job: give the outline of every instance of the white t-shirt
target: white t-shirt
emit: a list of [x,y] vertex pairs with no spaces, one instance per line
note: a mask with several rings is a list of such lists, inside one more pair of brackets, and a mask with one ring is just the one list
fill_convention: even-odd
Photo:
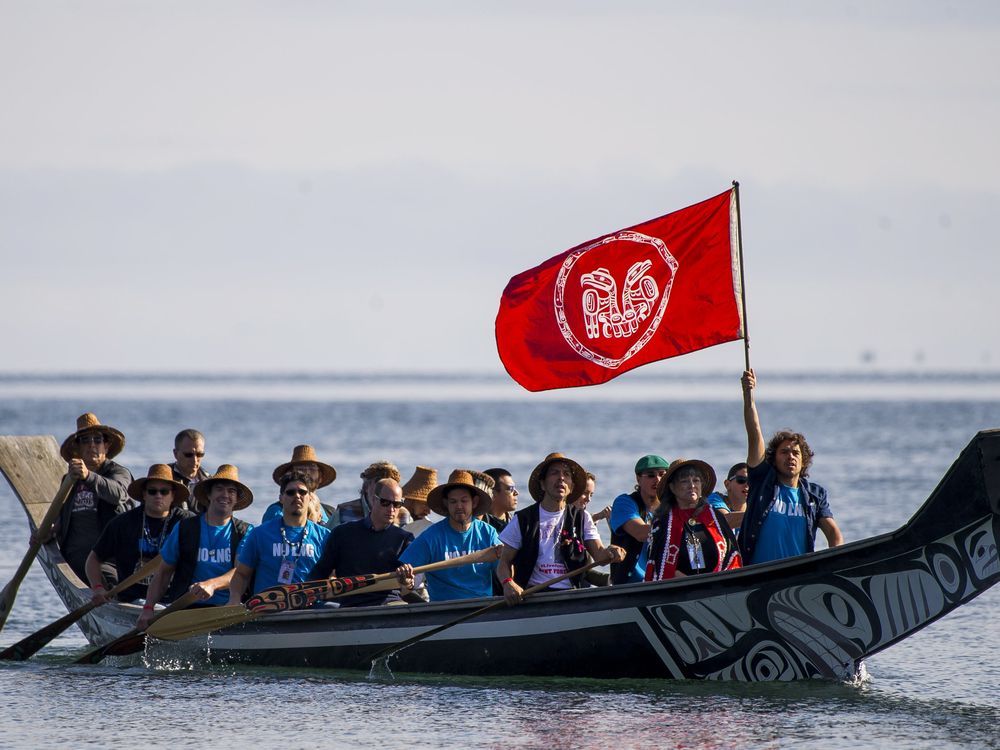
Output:
[[[558,539],[562,527],[565,510],[552,513],[539,506],[539,548],[537,560],[529,580],[529,586],[537,585],[569,572],[561,558],[556,552]],[[520,550],[522,543],[520,526],[515,516],[500,534],[500,541],[511,548]],[[583,510],[583,541],[600,540],[599,533],[589,513]],[[555,589],[566,589],[572,586],[571,581],[567,579],[551,586]]]

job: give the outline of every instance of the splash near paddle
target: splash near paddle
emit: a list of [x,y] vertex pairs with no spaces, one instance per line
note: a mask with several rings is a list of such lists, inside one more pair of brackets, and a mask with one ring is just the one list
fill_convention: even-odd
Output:
[[742,312],[737,197],[735,188],[692,206],[578,245],[512,278],[503,292],[495,328],[498,353],[510,376],[530,392],[603,383],[638,366],[746,337]]

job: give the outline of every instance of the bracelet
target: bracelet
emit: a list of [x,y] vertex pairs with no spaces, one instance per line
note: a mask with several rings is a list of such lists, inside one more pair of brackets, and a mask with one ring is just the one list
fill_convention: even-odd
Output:
[[92,588],[96,590],[105,590],[105,586],[103,584],[99,583],[95,584]]
[[502,581],[502,585],[505,585],[509,583],[511,583],[515,580],[511,577],[507,577]]
[[154,609],[154,605],[148,603],[143,605],[143,610],[147,610],[151,611]]

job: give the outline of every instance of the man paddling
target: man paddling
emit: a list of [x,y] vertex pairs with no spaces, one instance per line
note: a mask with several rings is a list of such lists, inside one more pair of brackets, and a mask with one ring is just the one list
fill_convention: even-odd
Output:
[[[447,483],[437,486],[428,494],[427,502],[432,511],[446,517],[424,531],[402,555],[401,561],[410,566],[417,567],[457,557],[498,545],[500,541],[495,530],[488,524],[475,517],[478,511],[488,513],[492,499],[481,486],[477,486],[474,475],[470,471],[458,469],[452,472]],[[426,583],[431,602],[492,596],[492,578],[497,562],[491,561],[426,573]]]
[[[174,480],[170,467],[164,464],[155,464],[150,467],[146,477],[136,480],[129,485],[128,494],[141,505],[112,519],[102,533],[86,561],[87,578],[92,590],[92,597],[96,603],[102,604],[108,601],[102,575],[102,564],[114,563],[119,581],[123,580],[159,554],[167,536],[178,522],[195,514],[183,509],[189,496],[186,485]],[[147,597],[148,579],[134,584],[118,594],[119,601],[130,602]]]
[[[395,524],[403,502],[403,491],[397,482],[388,478],[377,481],[373,487],[374,501],[368,518],[340,525],[333,530],[326,542],[320,559],[308,574],[307,580],[317,580],[325,578],[396,572],[404,579],[410,578],[407,571],[400,567],[400,557],[413,540],[412,534]],[[371,606],[400,601],[400,593],[396,588],[388,591],[355,594],[339,600],[341,607]]]
[[149,586],[146,604],[137,624],[141,629],[147,626],[153,614],[154,605],[165,596],[171,602],[190,590],[196,594],[202,604],[215,606],[224,605],[228,600],[227,589],[234,571],[237,550],[251,527],[248,523],[234,517],[233,513],[249,506],[253,500],[251,489],[240,482],[237,466],[223,464],[215,473],[197,484],[194,491],[194,505],[203,513],[181,521],[168,535],[161,549],[163,561]]
[[[93,413],[86,413],[77,418],[77,430],[62,442],[60,452],[68,467],[67,474],[77,480],[72,493],[60,512],[59,518],[53,529],[60,551],[74,572],[83,580],[87,580],[86,560],[103,530],[114,517],[133,508],[127,492],[133,478],[129,470],[111,460],[123,450],[126,441],[123,433],[113,427],[102,425]],[[114,581],[114,570],[106,565],[104,572],[106,583]]]
[[[573,488],[583,488],[586,483],[586,473],[580,465],[559,453],[552,453],[533,470],[529,479],[529,492],[536,503],[518,512],[500,535],[504,547],[496,573],[503,587],[505,600],[510,604],[520,603],[524,589],[544,582],[586,565],[587,553],[599,564],[618,563],[624,559],[624,550],[618,546],[604,547],[589,512],[578,510],[568,504],[568,499],[576,494]],[[582,586],[582,576],[554,584],[556,589]]]
[[232,577],[228,605],[239,604],[252,578],[254,594],[273,586],[305,581],[318,559],[331,532],[327,528],[308,519],[309,485],[304,475],[293,472],[282,479],[280,500],[282,507],[282,516],[253,528],[238,552],[236,570]]
[[[171,465],[173,479],[185,485],[190,493],[197,483],[207,478],[209,474],[200,466],[205,455],[205,439],[201,432],[192,428],[188,428],[181,431],[175,436],[173,453],[175,460]],[[186,502],[182,507],[188,510],[194,510],[193,503],[190,507]]]
[[745,425],[748,439],[749,491],[746,510],[738,539],[748,565],[781,559],[813,551],[817,527],[822,530],[830,548],[844,543],[843,536],[833,517],[825,488],[806,479],[814,454],[802,434],[785,430],[777,432],[766,445],[764,439],[753,395],[756,382],[753,370],[744,371],[742,379]]

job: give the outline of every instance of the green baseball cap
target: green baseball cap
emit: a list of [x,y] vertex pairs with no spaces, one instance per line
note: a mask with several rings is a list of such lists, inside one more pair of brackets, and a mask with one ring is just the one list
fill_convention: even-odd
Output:
[[650,469],[668,469],[670,465],[668,461],[659,455],[649,454],[639,459],[635,466],[635,474],[638,475]]

